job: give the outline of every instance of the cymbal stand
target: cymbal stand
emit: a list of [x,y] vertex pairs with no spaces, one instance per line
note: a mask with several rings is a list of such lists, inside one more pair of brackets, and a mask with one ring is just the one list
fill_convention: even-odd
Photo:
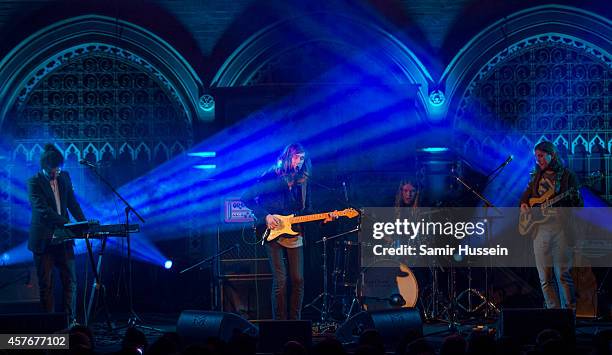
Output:
[[430,271],[432,276],[432,280],[431,293],[430,298],[426,305],[423,306],[424,312],[424,317],[426,321],[432,321],[439,320],[440,312],[440,303],[444,301],[440,299],[441,295],[441,292],[438,287],[438,276],[439,269],[443,269],[435,264],[430,267]]
[[[323,243],[323,250],[322,254],[323,260],[322,266],[323,280],[323,292],[316,296],[310,303],[306,304],[303,308],[311,307],[320,312],[320,319],[321,323],[327,323],[329,320],[329,316],[330,312],[329,308],[330,304],[330,298],[334,297],[328,292],[328,282],[327,259],[327,242],[334,239],[359,231],[359,227],[358,227],[351,230],[329,237],[324,236],[321,240],[316,242],[316,244]],[[321,303],[321,307],[320,308],[315,305],[320,299]]]
[[451,264],[449,273],[450,277],[448,280],[449,304],[447,308],[440,314],[446,313],[448,319],[438,318],[434,318],[437,320],[444,323],[449,324],[447,329],[427,334],[431,336],[451,333],[449,334],[457,333],[459,324],[458,319],[457,313],[458,309],[457,304],[456,281],[456,271],[455,266]]

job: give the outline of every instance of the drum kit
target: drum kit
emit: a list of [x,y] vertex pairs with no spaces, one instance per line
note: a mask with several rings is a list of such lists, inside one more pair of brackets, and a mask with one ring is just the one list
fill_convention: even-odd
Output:
[[[330,324],[331,328],[363,310],[374,311],[398,308],[419,308],[424,320],[430,322],[438,321],[447,323],[452,327],[458,324],[460,316],[470,317],[479,316],[486,318],[493,312],[498,312],[496,305],[487,299],[486,294],[473,287],[471,270],[467,271],[468,288],[461,292],[456,292],[457,271],[452,268],[445,269],[434,264],[428,267],[412,268],[397,260],[381,258],[367,265],[360,265],[360,249],[364,243],[352,240],[337,240],[358,230],[355,229],[335,236],[322,238],[318,243],[323,243],[323,292],[304,307],[312,307],[320,313],[320,323]],[[333,251],[329,259],[334,263],[328,272],[327,244],[333,241]],[[320,307],[316,306],[320,301]]]
[[[396,260],[380,258],[367,265],[361,265],[361,248],[370,246],[354,240],[358,228],[330,237],[325,237],[317,243],[323,243],[323,260],[324,290],[307,307],[313,307],[321,313],[321,323],[345,322],[362,310],[372,311],[397,308],[416,307],[420,309],[423,319],[428,322],[446,322],[452,331],[459,323],[460,319],[485,319],[497,315],[500,311],[496,304],[489,299],[488,268],[479,268],[478,273],[483,271],[484,289],[483,293],[473,285],[472,268],[443,267],[432,257],[432,264],[427,267],[412,268],[408,265]],[[463,166],[471,167],[466,161],[449,158],[447,164],[439,164],[445,157],[438,157],[432,161],[431,154],[426,154],[427,158],[417,164],[423,168],[419,170],[422,180],[427,176],[429,188],[428,193],[430,202],[441,201],[462,202],[457,204],[432,203],[428,205],[436,207],[474,205],[476,202],[464,201],[466,195],[500,213],[498,209],[479,192],[499,174],[511,159],[509,158],[485,177],[480,189],[473,188],[463,176]],[[328,243],[333,241],[333,265],[329,275],[327,265]],[[344,202],[350,206],[344,181]],[[320,309],[314,306],[320,299],[322,303]],[[331,292],[327,282],[331,275]],[[449,193],[448,185],[454,186]],[[466,288],[458,291],[459,286]]]

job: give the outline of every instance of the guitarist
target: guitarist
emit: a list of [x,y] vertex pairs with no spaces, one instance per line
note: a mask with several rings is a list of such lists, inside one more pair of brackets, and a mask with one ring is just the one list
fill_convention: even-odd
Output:
[[41,170],[28,180],[28,193],[32,211],[28,248],[32,251],[38,278],[40,298],[44,311],[49,312],[54,312],[53,286],[54,282],[52,275],[54,266],[59,269],[63,289],[64,307],[69,326],[76,324],[76,277],[73,241],[59,244],[52,244],[51,239],[56,228],[61,228],[65,223],[69,223],[68,210],[77,221],[85,221],[86,219],[78,202],[75,197],[71,180],[67,172],[61,170],[64,160],[60,151],[52,144],[47,144],[40,158]]
[[[534,233],[533,245],[536,265],[543,294],[547,308],[570,308],[575,310],[576,304],[575,286],[572,278],[571,271],[573,260],[573,241],[569,219],[563,217],[563,211],[559,211],[559,215],[555,216],[537,227]],[[576,175],[562,164],[562,161],[554,144],[543,140],[534,147],[536,165],[530,181],[521,198],[521,213],[528,213],[530,208],[528,199],[549,194],[551,198],[570,189],[575,189],[576,193],[561,201],[555,206],[570,207],[579,207],[584,205],[578,191],[579,185]],[[557,288],[553,280],[556,276]]]
[[[253,212],[258,221],[265,222],[267,228],[274,229],[278,227],[281,221],[272,215],[302,214],[311,207],[308,181],[311,175],[311,162],[303,146],[298,143],[287,145],[278,158],[277,163],[261,176],[255,185],[243,195],[242,200]],[[304,266],[303,233],[300,225],[296,225],[292,228],[300,233],[296,236],[286,237],[282,236],[270,242],[265,244],[270,263],[273,278],[272,289],[272,310],[274,319],[300,319],[304,290]],[[289,303],[289,311],[287,315],[287,272],[291,283],[291,297]],[[286,254],[287,267],[282,256]]]

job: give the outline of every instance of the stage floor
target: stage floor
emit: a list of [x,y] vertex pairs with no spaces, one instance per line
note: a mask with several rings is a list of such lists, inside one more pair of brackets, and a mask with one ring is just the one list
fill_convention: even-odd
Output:
[[[113,326],[120,329],[110,331],[108,325],[103,319],[99,319],[91,325],[95,338],[95,348],[98,353],[110,353],[120,350],[121,342],[127,325],[128,315],[114,315],[112,320]],[[179,314],[144,313],[139,315],[142,320],[140,329],[146,336],[150,346],[163,332],[175,332]],[[579,319],[576,322],[576,354],[591,353],[594,335],[599,331],[612,328],[612,322],[608,321]],[[443,322],[430,322],[423,325],[424,338],[438,351],[446,337],[453,333],[447,324]],[[476,319],[460,321],[455,331],[467,338],[473,331],[486,331],[497,332],[499,327],[496,319],[483,322]],[[313,333],[313,345],[326,337],[335,337],[333,332],[319,334]]]

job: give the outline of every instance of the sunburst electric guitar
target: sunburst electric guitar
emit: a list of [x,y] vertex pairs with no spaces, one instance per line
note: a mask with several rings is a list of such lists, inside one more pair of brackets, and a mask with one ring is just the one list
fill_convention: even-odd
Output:
[[280,220],[279,225],[274,229],[267,228],[264,233],[262,243],[266,241],[270,242],[282,235],[296,236],[294,235],[300,234],[292,229],[292,225],[297,224],[320,220],[327,222],[333,220],[332,214],[339,217],[353,218],[359,215],[358,211],[352,208],[348,208],[341,211],[337,211],[300,216],[290,215],[282,216],[284,215],[272,215]]
[[[520,234],[524,236],[530,234],[534,229],[537,226],[548,221],[552,216],[557,215],[549,209],[556,203],[566,198],[578,190],[575,188],[571,188],[566,191],[558,195],[553,197],[554,191],[550,190],[540,197],[534,198],[530,198],[528,203],[530,207],[529,212],[521,212],[519,219],[518,229]],[[590,186],[603,178],[603,174],[598,171],[592,173],[586,178],[585,183],[577,187]]]

